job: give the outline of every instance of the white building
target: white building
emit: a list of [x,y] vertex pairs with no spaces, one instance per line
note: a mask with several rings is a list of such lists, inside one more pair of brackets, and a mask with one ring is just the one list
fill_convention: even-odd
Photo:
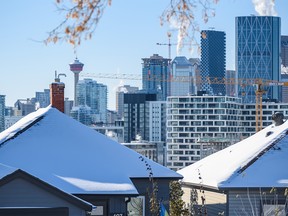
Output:
[[154,142],[162,142],[160,141],[166,142],[166,106],[167,102],[165,101],[150,101],[148,102],[149,106],[149,141]]
[[241,101],[239,98],[225,96],[205,96],[172,96],[167,98],[167,166],[172,169],[176,170],[189,165],[197,161],[201,158],[201,148],[206,148],[209,144],[213,143],[212,147],[218,150],[239,141],[241,137],[241,110],[242,106]]

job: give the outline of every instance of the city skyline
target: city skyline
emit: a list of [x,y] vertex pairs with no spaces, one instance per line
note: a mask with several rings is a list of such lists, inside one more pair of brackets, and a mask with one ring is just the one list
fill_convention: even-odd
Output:
[[[68,77],[61,77],[61,81],[65,83],[65,96],[72,100],[74,95],[73,84],[73,74],[69,69],[69,63],[73,62],[76,56],[84,64],[83,73],[128,74],[141,74],[142,69],[141,58],[148,58],[154,54],[158,54],[166,58],[168,57],[168,46],[157,46],[156,43],[168,43],[167,32],[170,28],[166,26],[160,27],[159,17],[169,2],[156,3],[151,0],[136,3],[130,0],[121,3],[112,1],[112,6],[107,8],[92,39],[83,42],[75,54],[72,45],[64,43],[45,45],[39,41],[45,39],[48,31],[53,29],[62,20],[52,1],[38,2],[28,0],[26,1],[5,1],[1,9],[1,19],[7,21],[1,26],[4,30],[0,43],[2,50],[0,56],[2,60],[2,77],[0,81],[0,95],[6,95],[6,105],[11,106],[19,99],[24,99],[34,97],[36,92],[49,88],[49,84],[54,80],[55,69],[59,73],[65,73]],[[226,33],[226,53],[227,59],[226,69],[235,69],[235,16],[248,16],[252,14],[258,15],[251,1],[229,1],[220,0],[219,4],[215,5],[216,15],[204,26],[201,16],[197,20],[202,30],[212,28]],[[116,96],[116,89],[121,83],[142,88],[141,81],[105,79],[89,77],[108,86],[108,108],[115,110]],[[281,35],[288,35],[288,15],[285,11],[285,1],[276,1],[275,10],[281,18]],[[180,54],[188,58],[201,56],[196,51],[191,54],[186,46]],[[177,33],[172,31],[171,43],[175,43],[177,39]],[[171,53],[172,60],[176,55],[176,46],[172,46]],[[80,80],[85,78],[80,75]],[[200,38],[200,34],[195,38]]]

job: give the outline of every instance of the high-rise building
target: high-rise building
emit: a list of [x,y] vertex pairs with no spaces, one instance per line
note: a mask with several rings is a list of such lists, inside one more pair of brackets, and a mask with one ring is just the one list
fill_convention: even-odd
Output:
[[0,95],[0,132],[1,132],[5,130],[5,95]]
[[176,56],[172,62],[172,72],[173,82],[171,82],[171,88],[170,95],[173,96],[181,96],[191,94],[195,94],[196,92],[196,76],[194,68],[191,62],[184,56]]
[[76,58],[73,63],[71,63],[69,64],[70,68],[70,72],[71,70],[74,74],[74,103],[76,107],[78,105],[76,101],[76,90],[77,84],[79,80],[79,75],[80,73],[83,69],[84,64],[82,63]]
[[25,116],[35,111],[35,101],[32,97],[32,99],[28,98],[26,99],[19,99],[14,103],[14,107],[20,112],[22,116]]
[[198,58],[189,58],[190,63],[191,62],[193,69],[194,72],[195,70],[195,77],[196,81],[195,90],[196,93],[201,90],[201,60]]
[[230,81],[232,82],[227,82],[226,85],[226,95],[229,96],[236,96],[236,86],[235,82],[232,81],[235,80],[236,80],[236,71],[234,70],[226,70],[226,74],[225,76],[226,80]]
[[167,162],[167,166],[173,170],[177,170],[189,165],[199,160],[208,154],[213,153],[239,141],[241,137],[241,112],[242,108],[241,99],[239,98],[224,96],[210,96],[204,95],[202,96],[171,96],[167,98]]
[[158,97],[158,100],[166,100],[167,96],[171,95],[170,94],[170,81],[169,83],[170,78],[169,63],[170,60],[168,59],[158,55],[159,54],[155,54],[149,58],[142,58],[143,63],[142,64],[142,89],[150,93],[157,93]]
[[128,93],[124,94],[124,142],[128,142],[134,141],[141,137],[142,141],[143,140],[149,141],[149,101],[156,101],[157,99],[157,95],[144,92],[140,92],[136,93]]
[[149,114],[148,119],[149,117],[149,141],[154,142],[166,142],[166,106],[167,102],[165,101],[149,101],[148,104]]
[[220,31],[208,30],[202,30],[201,33],[201,66],[202,90],[207,92],[207,94],[214,95],[225,95],[226,93],[225,89],[225,85],[221,84],[211,84],[207,82],[207,78],[216,78],[221,79],[225,78],[226,64],[226,36],[225,32]]
[[[237,78],[241,81],[257,79],[279,81],[280,79],[280,41],[281,21],[279,17],[267,16],[244,16],[242,17],[236,17],[236,33],[235,31],[236,39],[236,66]],[[255,102],[255,87],[252,85],[239,85],[237,88],[237,93],[238,97],[241,97],[244,103],[251,103]],[[281,96],[280,88],[276,86],[270,86],[265,89],[266,93],[263,96],[263,98],[280,100]]]
[[134,93],[138,91],[139,89],[138,87],[134,87],[129,85],[122,85],[124,86],[119,86],[116,91],[116,109],[118,116],[119,119],[121,119],[123,118],[124,102],[124,94],[127,93]]
[[89,79],[85,79],[83,80],[79,80],[77,84],[76,91],[76,102],[78,105],[87,106],[91,108],[91,114],[92,122],[97,123],[101,122],[106,123],[107,121],[107,93],[108,95],[107,87],[106,85],[99,83],[98,84],[95,80]]
[[50,89],[44,89],[44,91],[42,92],[36,92],[35,95],[36,103],[38,103],[40,108],[44,108],[48,106],[49,106],[50,102]]
[[282,35],[281,38],[281,63],[284,67],[288,67],[288,35]]
[[64,101],[64,112],[66,115],[70,115],[70,113],[72,109],[74,102],[73,100],[69,100],[69,98],[65,98]]

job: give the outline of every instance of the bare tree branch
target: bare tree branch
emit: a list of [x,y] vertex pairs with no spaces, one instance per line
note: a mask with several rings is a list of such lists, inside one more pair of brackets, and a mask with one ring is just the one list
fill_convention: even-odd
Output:
[[[81,44],[81,39],[91,39],[107,5],[111,5],[112,0],[56,0],[56,5],[59,12],[65,13],[65,17],[63,21],[51,31],[48,33],[48,37],[44,42],[47,44],[52,42],[56,43],[61,40],[65,40],[72,44],[75,47]],[[184,44],[185,39],[190,42],[190,48],[194,45],[196,41],[195,33],[201,31],[195,17],[198,5],[202,11],[202,18],[204,22],[208,22],[209,18],[214,16],[215,12],[212,6],[220,0],[170,0],[170,3],[160,16],[160,24],[162,25],[165,23],[177,29],[178,33],[178,49],[181,49]]]

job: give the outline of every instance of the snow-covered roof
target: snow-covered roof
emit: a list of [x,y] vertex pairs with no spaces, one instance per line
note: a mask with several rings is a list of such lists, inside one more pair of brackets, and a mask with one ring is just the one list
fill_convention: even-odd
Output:
[[204,158],[197,162],[178,171],[179,174],[183,175],[183,182],[208,187],[216,188],[249,187],[288,187],[288,171],[286,167],[288,163],[288,138],[287,134],[288,128],[288,120],[281,125],[279,127],[272,124],[259,132],[242,141]]
[[[74,194],[138,194],[137,190],[132,183],[131,178],[149,178],[149,172],[145,163],[139,158],[141,155],[130,149],[114,141],[67,116],[56,109],[49,106],[28,115],[6,130],[0,133],[0,163],[22,170],[66,192]],[[178,179],[183,176],[159,164],[148,159],[145,159],[152,169],[153,178],[165,178]]]

